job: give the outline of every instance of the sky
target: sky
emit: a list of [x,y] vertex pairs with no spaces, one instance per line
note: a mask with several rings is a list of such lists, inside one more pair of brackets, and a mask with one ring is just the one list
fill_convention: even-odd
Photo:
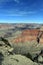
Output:
[[43,0],[0,0],[0,23],[43,23]]

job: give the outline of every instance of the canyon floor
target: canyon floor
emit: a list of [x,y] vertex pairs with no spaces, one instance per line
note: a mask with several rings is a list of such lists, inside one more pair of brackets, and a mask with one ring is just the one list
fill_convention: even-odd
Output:
[[43,24],[18,24],[14,23],[16,24],[0,24],[0,65],[43,65]]

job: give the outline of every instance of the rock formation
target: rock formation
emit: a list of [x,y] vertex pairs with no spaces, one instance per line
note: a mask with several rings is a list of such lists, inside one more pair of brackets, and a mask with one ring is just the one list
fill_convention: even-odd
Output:
[[13,43],[17,43],[22,42],[22,43],[30,41],[37,41],[39,43],[43,43],[43,31],[36,29],[30,30],[26,29],[28,30],[21,31],[23,32],[16,38],[12,40]]

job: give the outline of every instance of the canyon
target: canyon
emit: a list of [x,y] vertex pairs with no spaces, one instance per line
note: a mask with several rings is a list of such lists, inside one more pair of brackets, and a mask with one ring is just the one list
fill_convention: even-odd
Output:
[[22,32],[18,37],[13,39],[12,42],[14,43],[18,43],[22,42],[22,43],[27,42],[30,41],[28,42],[32,41],[36,41],[38,43],[43,43],[43,31],[42,30],[34,29],[33,30],[31,29],[32,30],[27,29],[25,30],[22,31]]

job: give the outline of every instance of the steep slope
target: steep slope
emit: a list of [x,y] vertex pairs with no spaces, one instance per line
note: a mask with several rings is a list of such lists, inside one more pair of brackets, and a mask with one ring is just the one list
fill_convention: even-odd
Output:
[[18,43],[22,42],[22,43],[30,41],[35,41],[39,43],[43,43],[43,31],[37,29],[29,30],[28,29],[23,31],[22,32],[18,37],[13,39],[13,40],[10,41],[14,43]]

